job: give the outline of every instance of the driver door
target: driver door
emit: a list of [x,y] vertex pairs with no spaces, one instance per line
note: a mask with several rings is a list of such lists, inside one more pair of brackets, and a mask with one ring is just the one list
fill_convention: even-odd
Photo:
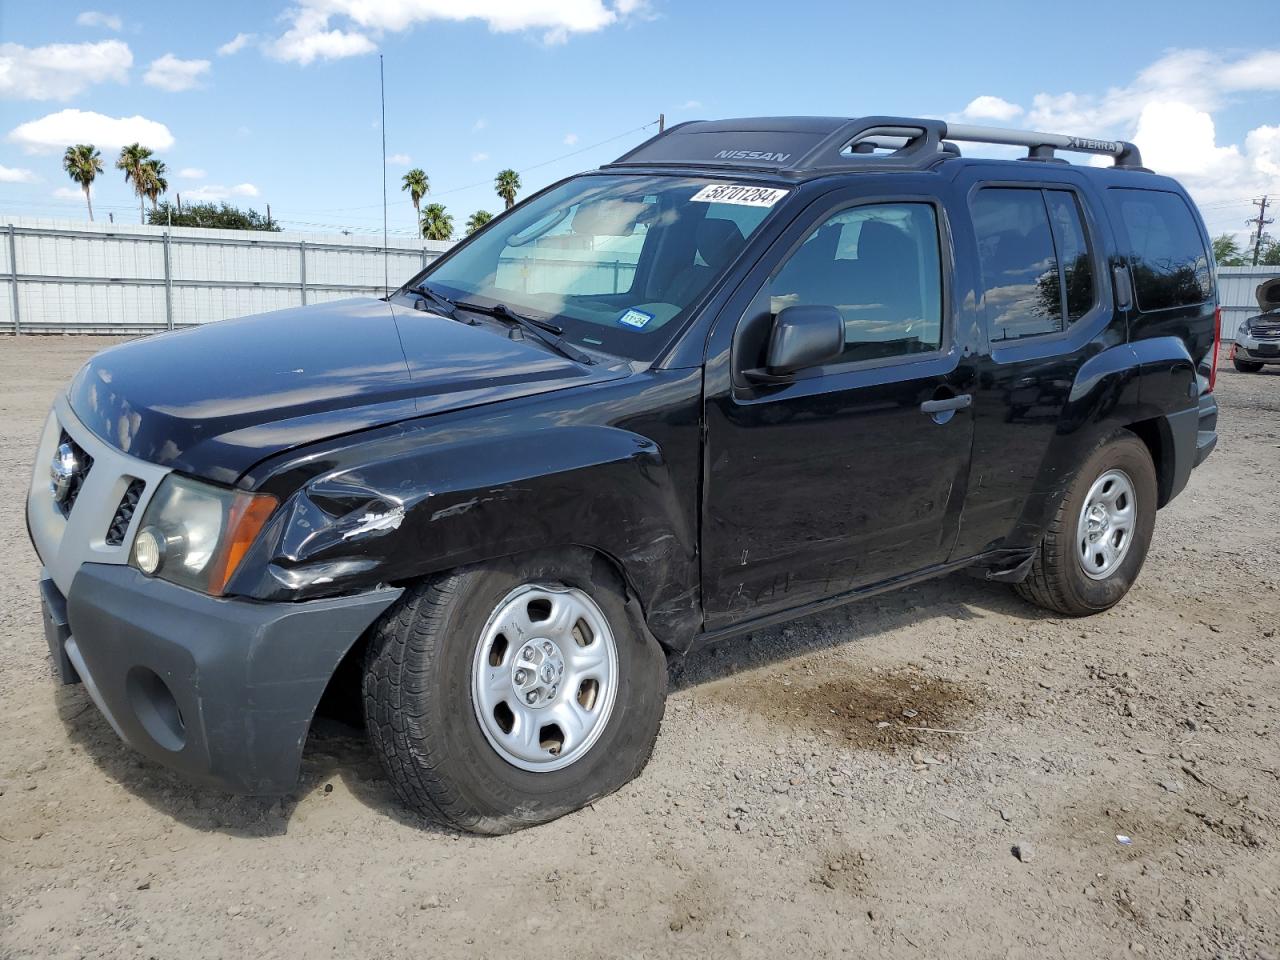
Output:
[[[730,321],[735,326],[729,364],[708,362],[703,530],[703,600],[709,630],[820,600],[946,562],[958,529],[973,430],[967,380],[970,371],[953,336],[949,240],[943,207],[924,194],[872,201],[847,200],[797,221],[778,241],[785,253],[766,277],[748,278],[750,303]],[[773,319],[782,308],[798,304],[836,305],[845,320],[845,351],[832,363],[796,373],[788,383],[758,383],[741,376],[744,369],[762,366]]]

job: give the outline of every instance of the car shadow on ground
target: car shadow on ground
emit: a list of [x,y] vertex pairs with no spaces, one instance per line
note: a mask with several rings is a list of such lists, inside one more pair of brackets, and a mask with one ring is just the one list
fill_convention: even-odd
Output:
[[344,791],[373,810],[414,829],[453,835],[450,831],[416,815],[396,798],[389,781],[384,777],[361,727],[331,716],[318,716],[312,725],[304,751],[299,782],[294,791],[280,797],[250,797],[233,795],[193,783],[137,752],[120,740],[92,703],[81,685],[57,687],[56,707],[70,740],[107,776],[160,813],[194,829],[240,837],[261,837],[285,835],[303,797],[313,797],[322,802]]
[[[241,837],[283,836],[303,797],[322,800],[340,788],[376,812],[416,829],[447,834],[453,833],[414,814],[397,799],[361,729],[357,697],[326,695],[305,746],[298,788],[283,797],[238,797],[193,784],[123,744],[93,705],[81,685],[57,687],[56,706],[70,739],[108,776],[157,811],[195,829]],[[669,692],[673,693],[823,650],[860,642],[880,634],[936,620],[972,620],[995,614],[1031,621],[1052,616],[1019,599],[1009,587],[958,573],[947,577],[870,597],[778,626],[741,635],[697,651],[672,664]]]

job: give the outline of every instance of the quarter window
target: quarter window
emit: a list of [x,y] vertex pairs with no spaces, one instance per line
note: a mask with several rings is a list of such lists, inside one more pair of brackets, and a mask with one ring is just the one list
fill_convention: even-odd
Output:
[[1185,201],[1177,194],[1161,191],[1116,188],[1121,216],[1129,242],[1129,258],[1139,310],[1150,311],[1199,304],[1209,299],[1213,291],[1207,253],[1199,230]]
[[941,273],[938,226],[933,206],[923,203],[897,203],[859,206],[837,213],[812,232],[769,283],[770,311],[775,314],[792,305],[834,305],[844,317],[846,346],[841,362],[872,360],[938,350],[942,339]]
[[990,340],[997,342],[1060,333],[1092,307],[1095,299],[1094,271],[1078,202],[1071,191],[992,187],[978,191],[971,210],[978,242],[983,282],[983,294]]

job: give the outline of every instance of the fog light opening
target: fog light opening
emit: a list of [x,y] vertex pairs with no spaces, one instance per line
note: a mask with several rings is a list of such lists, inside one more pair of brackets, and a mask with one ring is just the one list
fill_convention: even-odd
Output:
[[185,745],[185,723],[180,709],[170,689],[156,673],[145,667],[135,666],[129,671],[126,681],[126,691],[131,706],[139,722],[148,735],[164,749],[174,752],[182,750]]

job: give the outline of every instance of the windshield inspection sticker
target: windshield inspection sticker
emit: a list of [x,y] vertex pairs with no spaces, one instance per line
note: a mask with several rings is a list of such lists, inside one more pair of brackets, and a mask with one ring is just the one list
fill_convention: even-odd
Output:
[[638,329],[644,328],[648,323],[654,319],[654,315],[637,309],[632,308],[627,310],[618,318],[618,322],[623,325]]
[[788,189],[729,184],[714,184],[705,187],[689,199],[693,202],[719,203],[760,207],[771,207],[788,194]]

